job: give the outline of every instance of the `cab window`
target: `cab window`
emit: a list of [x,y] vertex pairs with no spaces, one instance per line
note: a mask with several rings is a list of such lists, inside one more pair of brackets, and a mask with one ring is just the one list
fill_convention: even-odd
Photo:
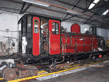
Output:
[[57,35],[59,34],[59,24],[55,22],[52,22],[52,34]]
[[34,33],[38,33],[38,26],[39,22],[36,18],[34,21]]

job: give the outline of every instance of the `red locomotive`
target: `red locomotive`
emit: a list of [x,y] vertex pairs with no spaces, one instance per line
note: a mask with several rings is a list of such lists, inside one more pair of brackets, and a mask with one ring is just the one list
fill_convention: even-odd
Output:
[[[98,41],[96,37],[94,35],[90,34],[81,34],[80,31],[80,26],[77,24],[73,24],[71,27],[71,32],[62,32],[60,31],[64,29],[61,29],[60,20],[49,18],[49,19],[42,17],[37,17],[33,15],[32,19],[31,18],[32,23],[28,24],[28,20],[30,20],[29,18],[27,21],[26,16],[28,17],[30,16],[26,15],[18,22],[21,22],[21,28],[22,30],[20,32],[20,39],[19,52],[27,54],[32,54],[34,56],[38,56],[45,55],[43,56],[50,55],[69,55],[77,53],[90,52],[97,52],[98,50]],[[27,44],[25,45],[24,46],[23,42],[26,42]],[[31,25],[29,28],[28,25]],[[21,40],[23,39],[23,41]],[[31,32],[28,32],[29,31]],[[25,46],[25,49],[24,47]]]
[[[12,55],[11,58],[13,58],[15,60],[16,64],[13,64],[13,62],[11,67],[17,72],[18,72],[19,68],[21,69],[22,67],[22,72],[19,72],[19,75],[23,75],[18,77],[20,77],[37,74],[37,67],[31,66],[29,65],[25,66],[25,64],[35,64],[35,65],[39,64],[42,66],[48,67],[51,69],[56,69],[57,64],[61,64],[62,63],[81,60],[93,57],[100,57],[104,55],[108,52],[104,47],[105,47],[104,40],[101,36],[95,35],[89,33],[81,34],[80,30],[80,26],[77,24],[73,24],[71,27],[71,32],[66,32],[64,28],[61,27],[61,20],[59,19],[54,18],[45,16],[29,14],[25,15],[19,20],[18,25],[19,23],[19,28],[21,28],[21,30],[19,32],[19,53]],[[3,73],[4,77],[6,80],[10,80],[14,78],[14,77],[9,79],[8,77],[12,77],[8,74],[7,77],[6,78],[5,76],[7,72],[5,70],[9,69],[7,68],[3,70]],[[15,77],[15,72],[11,69],[14,75]],[[36,71],[35,71],[30,68],[36,69]],[[24,70],[29,70],[27,71],[23,71]],[[7,66],[10,67],[10,65]],[[25,74],[23,73],[25,72]]]
[[[52,18],[45,16],[39,16],[31,14],[26,14],[28,15],[24,15],[19,21],[20,26],[21,24],[21,29],[19,37],[19,51],[22,55],[23,52],[25,55],[23,59],[21,60],[25,63],[38,63],[38,62],[42,64],[52,65],[54,68],[57,63],[57,62],[64,61],[73,61],[82,60],[91,57],[98,58],[96,57],[101,57],[101,53],[103,57],[107,52],[104,48],[105,46],[105,42],[103,38],[103,37],[96,35],[90,34],[92,33],[86,32],[85,34],[81,34],[80,30],[80,26],[77,24],[73,24],[71,27],[71,32],[65,32],[65,29],[61,27],[61,20],[59,19]],[[26,42],[26,46],[25,43],[22,42]]]

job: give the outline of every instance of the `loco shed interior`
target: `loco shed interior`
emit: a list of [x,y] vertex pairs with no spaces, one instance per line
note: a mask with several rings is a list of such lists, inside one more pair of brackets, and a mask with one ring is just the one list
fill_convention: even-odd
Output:
[[[52,0],[0,0],[0,54],[0,78],[4,81],[10,81],[8,82],[14,81],[14,82],[26,80],[34,79],[36,78],[41,80],[59,76],[64,75],[75,72],[76,71],[90,68],[90,65],[95,65],[99,63],[104,62],[101,64],[107,65],[108,68],[108,63],[104,64],[106,62],[108,62],[109,56],[109,21],[109,8],[108,10],[109,5],[109,1],[107,0]],[[2,75],[3,78],[1,78]],[[89,82],[88,79],[87,82]],[[54,75],[56,76],[51,76]]]

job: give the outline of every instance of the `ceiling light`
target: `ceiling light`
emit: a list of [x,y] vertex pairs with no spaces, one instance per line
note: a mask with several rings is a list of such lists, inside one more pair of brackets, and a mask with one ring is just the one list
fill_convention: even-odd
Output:
[[100,0],[94,0],[93,3],[97,4]]
[[109,12],[109,10],[107,10],[102,14],[105,15]]
[[81,14],[79,13],[71,10],[67,10],[68,13],[77,14]]
[[95,5],[96,4],[92,3],[91,4],[88,9],[92,9]]
[[101,0],[94,0],[93,3],[91,3],[88,9],[92,9],[95,5],[96,4]]
[[44,3],[32,0],[21,0],[25,2],[34,4],[46,7],[49,7],[51,5]]

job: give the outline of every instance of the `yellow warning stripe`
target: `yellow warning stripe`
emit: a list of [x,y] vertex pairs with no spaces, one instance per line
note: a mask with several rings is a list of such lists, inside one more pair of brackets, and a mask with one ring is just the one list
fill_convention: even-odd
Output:
[[40,71],[37,73],[43,73],[47,71],[45,71]]
[[0,78],[0,80],[3,80],[5,78]]
[[[78,66],[78,67],[74,67],[75,68],[65,69],[65,70],[57,71],[57,72],[53,72],[53,73],[47,73],[47,74],[37,75],[37,76],[25,77],[26,78],[16,79],[16,80],[8,81],[8,82],[20,82],[20,81],[24,81],[24,80],[30,80],[30,79],[34,79],[39,77],[42,77],[42,76],[48,76],[48,75],[57,74],[57,73],[61,73],[61,72],[70,71],[70,70],[78,69],[78,68],[81,68],[86,66],[93,65],[93,64],[97,64],[102,62],[96,62],[96,63],[86,64],[86,65]],[[37,73],[43,73],[47,71],[41,71]],[[3,79],[2,77],[1,79]],[[103,62],[103,61],[102,61]]]

